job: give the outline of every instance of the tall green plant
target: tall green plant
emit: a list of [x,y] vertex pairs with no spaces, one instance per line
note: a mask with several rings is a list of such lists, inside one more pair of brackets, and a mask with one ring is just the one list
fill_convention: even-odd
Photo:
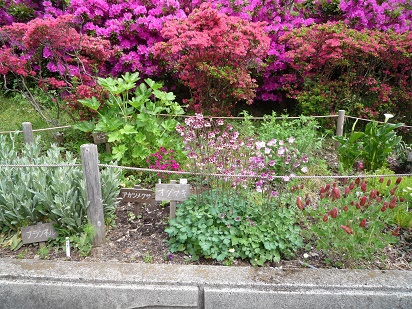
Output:
[[102,104],[95,97],[78,101],[84,105],[98,112],[97,123],[89,122],[77,123],[76,128],[86,132],[94,131],[107,133],[108,141],[113,144],[112,154],[107,157],[108,160],[115,160],[123,164],[141,166],[145,163],[145,159],[161,147],[170,148],[175,146],[172,135],[178,122],[173,118],[163,118],[159,115],[163,113],[176,116],[184,113],[183,108],[175,101],[175,95],[171,92],[161,91],[163,85],[148,78],[138,85],[139,72],[127,73],[116,79],[110,78],[99,78],[98,82],[109,94],[109,98]]
[[335,136],[334,139],[340,143],[338,150],[338,158],[344,169],[348,169],[352,168],[356,161],[361,161],[366,170],[373,171],[385,165],[386,160],[391,153],[393,153],[396,147],[401,141],[402,137],[397,136],[395,130],[398,128],[403,126],[403,124],[392,124],[387,122],[388,118],[386,118],[384,123],[380,124],[375,121],[369,122],[366,126],[364,132],[359,132],[354,130],[356,123],[353,125],[351,134],[348,136]]

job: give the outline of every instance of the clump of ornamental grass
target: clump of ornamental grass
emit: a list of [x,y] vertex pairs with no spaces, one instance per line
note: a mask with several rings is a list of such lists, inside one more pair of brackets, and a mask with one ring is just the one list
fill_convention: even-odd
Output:
[[318,194],[318,202],[316,206],[298,196],[295,204],[303,211],[305,224],[307,228],[306,237],[312,240],[316,248],[322,251],[331,259],[339,258],[340,262],[349,266],[354,263],[370,260],[380,253],[389,245],[397,242],[400,229],[392,220],[394,211],[403,201],[396,196],[397,185],[403,180],[399,177],[394,185],[388,181],[386,190],[381,192],[377,191],[368,180],[357,179],[349,182],[345,181],[343,187],[335,182],[321,187]]

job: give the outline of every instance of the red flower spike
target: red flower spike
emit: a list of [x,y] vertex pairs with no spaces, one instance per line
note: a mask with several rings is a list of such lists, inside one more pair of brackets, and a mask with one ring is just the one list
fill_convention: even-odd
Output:
[[377,191],[375,190],[371,190],[369,196],[370,199],[375,199],[377,196]]
[[359,226],[364,228],[366,225],[366,219],[365,218],[360,222]]
[[404,202],[405,201],[404,197],[400,197],[399,201],[400,199],[400,202]]
[[394,236],[398,236],[399,234],[400,228],[398,227],[393,231],[392,232],[393,237]]
[[350,187],[346,187],[345,190],[345,196],[348,196],[350,192]]
[[325,187],[321,187],[320,190],[320,194],[326,193],[324,192],[326,191]]
[[343,225],[339,226],[348,234],[350,235],[353,234],[353,230],[348,226]]
[[304,210],[305,206],[303,204],[301,197],[298,196],[296,199],[296,203],[298,207],[300,210]]
[[381,176],[379,180],[380,183],[383,183],[384,181],[384,177]]
[[336,188],[337,184],[335,181],[332,186],[334,188]]
[[338,210],[336,207],[332,209],[329,213],[330,214],[332,218],[336,219],[338,215]]
[[360,178],[356,178],[355,182],[358,186],[360,183]]
[[330,189],[330,184],[327,184],[325,188],[325,192],[329,191]]
[[349,186],[350,190],[353,190],[355,185],[356,184],[352,181]]
[[328,218],[328,214],[325,214],[323,217],[323,222],[327,222],[329,217]]
[[320,199],[323,199],[325,197],[325,193],[321,193],[320,195]]
[[390,200],[389,204],[389,208],[392,209],[396,206],[397,197],[395,196]]
[[385,205],[383,207],[382,205],[381,212],[385,212],[387,208]]
[[402,177],[398,177],[396,181],[396,184],[398,184],[402,181]]
[[355,204],[354,201],[351,201],[350,204],[352,206],[356,205]]
[[366,192],[367,188],[367,185],[364,183],[362,183],[361,186],[361,190],[362,192]]
[[348,178],[343,178],[343,183],[345,186],[348,182]]
[[390,194],[393,195],[394,195],[396,190],[397,190],[398,186],[393,187],[390,191]]
[[360,206],[365,206],[365,205],[367,201],[367,197],[365,196],[363,196],[360,201]]
[[348,206],[345,205],[343,209],[344,211],[348,211]]
[[376,199],[377,202],[381,202],[382,200],[382,199],[379,195]]
[[360,209],[361,207],[359,203],[356,203],[356,209]]
[[387,182],[387,186],[390,186],[391,182],[391,179],[388,179]]
[[334,187],[332,191],[332,196],[337,199],[341,198],[340,197],[340,192],[338,188]]

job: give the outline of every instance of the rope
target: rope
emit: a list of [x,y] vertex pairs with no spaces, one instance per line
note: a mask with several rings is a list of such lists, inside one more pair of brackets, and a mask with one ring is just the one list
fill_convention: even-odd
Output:
[[[124,170],[132,170],[137,171],[158,173],[177,174],[183,175],[206,176],[218,177],[227,178],[259,178],[259,175],[241,174],[230,174],[210,173],[206,173],[186,171],[177,171],[143,168],[130,167],[113,165],[105,164],[98,164],[99,167],[104,168],[114,168]],[[380,175],[308,175],[297,175],[293,176],[287,175],[283,175],[273,176],[274,179],[283,179],[288,176],[291,179],[349,179],[364,178],[397,177],[408,177],[412,176],[412,174],[384,174]],[[81,167],[83,164],[0,164],[0,168],[20,168],[27,167],[31,168],[38,167],[44,167],[48,168],[57,167]]]
[[[69,128],[73,127],[70,125],[65,126],[52,127],[46,128],[34,129],[31,131],[36,132],[61,129]],[[229,117],[203,116],[204,118],[211,119],[230,119],[241,120],[246,118],[244,117]],[[339,115],[332,115],[318,116],[303,116],[309,118],[335,118]],[[159,116],[176,117],[180,117],[184,118],[195,117],[190,115],[177,115],[177,116],[166,114],[159,114]],[[356,117],[345,115],[345,118],[348,118],[370,122],[375,120],[373,120]],[[301,119],[301,116],[285,117],[280,116],[278,117],[273,118],[279,120],[284,119]],[[0,134],[23,133],[23,130],[16,130],[14,131],[1,131]],[[262,117],[249,117],[246,119],[257,120],[262,120],[266,118]],[[404,125],[402,127],[408,128],[412,128],[412,126]],[[379,123],[383,123],[385,122],[376,121]]]
[[[202,176],[224,177],[241,178],[259,178],[259,175],[237,174],[228,174],[210,173],[206,173],[183,171],[176,171],[155,169],[143,168],[130,167],[113,165],[103,164],[97,164],[101,167],[108,168],[115,168],[127,170],[141,171],[172,174],[176,174]],[[311,176],[299,175],[293,176],[287,175],[292,179],[313,179],[311,178],[327,179],[334,178],[332,179],[359,178],[369,178],[392,177],[403,177],[412,176],[412,174],[395,174],[387,175],[382,175],[327,175],[309,175]],[[274,178],[279,179],[284,179],[285,175],[281,176],[273,176]]]
[[[370,122],[374,121],[374,120],[373,120],[362,118],[350,116],[346,116],[345,114],[345,118],[348,118],[358,120]],[[410,126],[403,124],[403,126],[401,127],[412,128],[412,126]],[[385,122],[379,121],[375,121],[376,122],[381,124],[385,124]]]
[[[232,117],[226,116],[228,117],[222,116],[203,116],[203,118],[210,119],[229,119],[242,120],[248,118],[246,119],[257,120],[263,120],[266,118],[264,117]],[[298,116],[284,117],[280,116],[272,118],[278,120],[285,119],[300,119],[301,117],[314,118],[334,118],[339,116],[337,115],[332,115],[318,116],[314,115],[316,116]],[[196,116],[190,115],[175,115],[177,116],[166,114],[159,114],[159,116],[178,117],[185,118],[194,117]]]
[[74,167],[78,167],[83,165],[81,164],[0,164],[0,168],[17,168],[30,167],[28,168],[35,167]]
[[[36,132],[52,130],[62,129],[67,128],[71,128],[72,126],[70,125],[65,126],[51,127],[47,128],[33,129],[32,132]],[[20,133],[23,133],[23,131],[21,130],[17,130],[13,131],[4,131],[0,132],[0,134]]]

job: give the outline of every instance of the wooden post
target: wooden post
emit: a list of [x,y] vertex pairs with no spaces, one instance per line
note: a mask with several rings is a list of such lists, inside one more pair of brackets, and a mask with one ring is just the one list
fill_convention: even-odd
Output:
[[86,184],[87,196],[87,200],[89,201],[89,205],[87,209],[87,215],[90,222],[95,229],[95,235],[93,239],[93,246],[101,246],[105,241],[105,231],[104,216],[102,196],[99,170],[98,163],[98,156],[97,145],[91,144],[85,144],[80,147],[81,151],[82,164],[83,172]]
[[[174,201],[170,201],[170,220],[174,219],[176,216],[176,203],[178,202]],[[174,180],[170,180],[170,184],[176,184],[176,181]]]
[[339,110],[338,113],[338,117],[336,133],[337,136],[341,136],[343,135],[343,131],[345,116],[345,110]]
[[24,140],[26,144],[30,144],[34,142],[34,140],[32,128],[32,124],[29,122],[24,122],[22,123],[22,127],[24,138]]
[[[343,136],[343,132],[345,117],[345,110],[339,110],[338,113],[338,118],[336,132],[336,136]],[[339,142],[335,142],[335,147],[339,147]]]

